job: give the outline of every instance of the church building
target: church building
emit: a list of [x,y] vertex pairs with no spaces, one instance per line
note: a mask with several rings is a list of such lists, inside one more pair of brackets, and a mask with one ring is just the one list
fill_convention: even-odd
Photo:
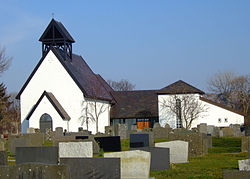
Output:
[[180,121],[182,112],[180,109],[183,104],[180,102],[179,114],[173,110],[169,112],[164,104],[170,97],[177,96],[181,97],[190,95],[206,107],[205,115],[199,115],[190,128],[195,127],[200,123],[205,123],[222,127],[228,126],[231,124],[244,124],[244,115],[227,107],[209,100],[203,97],[204,92],[180,80],[159,90],[114,91],[100,75],[93,72],[83,58],[79,55],[73,54],[73,46],[74,40],[62,23],[52,19],[39,40],[42,44],[42,57],[22,87],[17,96],[20,100],[21,110],[21,132],[26,133],[27,128],[39,128],[41,132],[45,132],[46,128],[50,128],[54,131],[56,127],[62,127],[70,132],[76,132],[81,127],[90,131],[94,134],[97,132],[105,133],[105,126],[114,125],[117,123],[122,123],[127,124],[129,130],[133,124],[142,129],[145,127],[153,127],[155,122],[159,122],[161,126],[168,124],[174,129],[186,125]]

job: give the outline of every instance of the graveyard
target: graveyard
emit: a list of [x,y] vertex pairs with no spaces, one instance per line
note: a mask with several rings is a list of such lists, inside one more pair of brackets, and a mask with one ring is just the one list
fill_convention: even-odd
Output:
[[[240,133],[233,133],[233,130],[227,129],[227,131],[232,131],[232,133],[227,133],[228,136],[217,135],[218,131],[209,134],[204,132],[204,125],[198,127],[196,131],[181,129],[162,128],[156,125],[153,129],[136,130],[121,134],[119,131],[113,132],[110,129],[103,133],[92,135],[85,130],[80,129],[79,132],[69,133],[63,133],[62,128],[57,128],[56,131],[46,130],[46,133],[41,133],[36,129],[29,129],[29,133],[18,136],[9,136],[0,140],[0,179],[20,177],[27,178],[67,178],[71,179],[78,178],[181,178],[240,178],[249,177],[249,155],[250,137],[245,135],[246,131]],[[115,135],[117,132],[121,135]]]

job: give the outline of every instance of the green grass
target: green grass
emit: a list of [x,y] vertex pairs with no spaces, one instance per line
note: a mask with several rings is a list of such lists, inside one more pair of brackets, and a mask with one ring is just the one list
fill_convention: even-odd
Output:
[[122,151],[128,151],[130,147],[129,140],[129,138],[125,139],[121,139],[121,147]]
[[155,139],[154,141],[155,143],[164,142],[168,142],[170,140],[168,139]]
[[238,170],[238,160],[247,159],[247,153],[240,153],[241,149],[241,137],[224,137],[222,138],[213,138],[213,147],[209,149],[209,153],[207,155],[200,157],[193,157],[189,158],[189,163],[179,164],[171,164],[171,170],[155,171],[151,171],[150,175],[158,179],[177,179],[182,178],[186,179],[201,178],[212,178],[210,179],[222,178],[222,174],[223,170]]
[[45,139],[43,146],[52,146],[52,141],[46,140]]

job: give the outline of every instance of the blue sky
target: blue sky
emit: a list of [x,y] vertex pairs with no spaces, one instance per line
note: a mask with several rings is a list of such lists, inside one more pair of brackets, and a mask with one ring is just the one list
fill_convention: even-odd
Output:
[[18,92],[38,62],[41,57],[41,44],[38,40],[50,21],[54,12],[54,19],[62,22],[76,41],[73,45],[73,53],[80,54],[86,61],[95,73],[101,74],[104,79],[110,79],[114,80],[127,79],[136,85],[136,89],[160,89],[171,83],[181,79],[207,92],[207,83],[209,78],[218,71],[233,71],[238,74],[250,74],[250,0],[174,0],[170,1],[164,0],[149,1],[145,0],[114,0],[54,1],[45,0],[41,1],[1,1],[0,12],[0,45],[6,47],[7,55],[12,56],[13,60],[10,69],[1,76],[0,80],[6,84],[8,92]]

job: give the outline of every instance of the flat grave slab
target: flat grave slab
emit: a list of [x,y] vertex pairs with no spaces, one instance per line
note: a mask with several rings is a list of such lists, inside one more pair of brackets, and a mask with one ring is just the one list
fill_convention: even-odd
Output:
[[104,151],[105,152],[112,152],[121,151],[121,147],[120,136],[111,136],[107,137],[94,137],[94,138],[99,145],[100,149],[102,148]]
[[15,178],[22,179],[69,179],[69,174],[68,167],[63,165],[53,165],[37,164],[31,163],[33,164],[22,164],[16,165],[0,166],[0,179],[17,179]]
[[76,179],[83,179],[81,178],[88,179],[97,179],[101,178],[114,179],[119,179],[121,178],[120,165],[120,159],[118,158],[61,158],[60,160],[60,164],[68,166],[70,171],[70,177]]
[[183,141],[179,140],[175,140],[175,141],[166,142],[156,143],[155,146],[158,147],[169,148],[170,150],[170,163],[184,163],[188,162],[188,142]]
[[91,141],[87,141],[89,142],[59,142],[59,158],[64,158],[79,157],[93,157],[93,146]]
[[139,150],[135,150],[133,151],[114,152],[110,153],[104,153],[104,158],[120,158],[121,166],[121,178],[149,178],[150,168],[150,163],[151,157],[150,152],[147,152]]
[[52,164],[57,164],[58,162],[58,147],[53,146],[51,147],[17,147],[16,150],[16,164],[29,163],[33,163]]

